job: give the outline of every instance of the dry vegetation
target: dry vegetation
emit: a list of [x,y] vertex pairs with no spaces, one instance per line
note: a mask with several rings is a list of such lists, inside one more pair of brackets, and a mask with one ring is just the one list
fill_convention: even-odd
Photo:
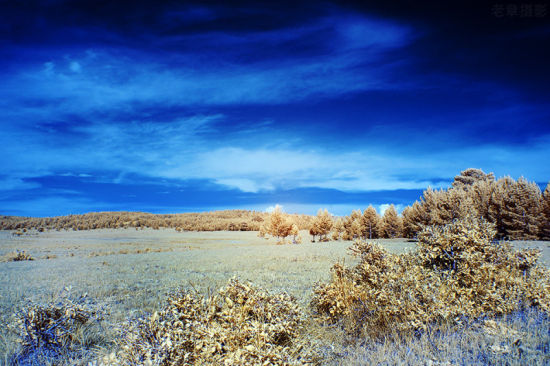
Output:
[[8,261],[6,262],[13,261],[31,261],[35,259],[28,253],[24,251],[17,250],[14,252],[8,253],[3,256],[3,261]]
[[[544,364],[550,355],[548,327],[550,323],[544,312],[533,310],[515,312],[502,318],[481,314],[478,319],[462,317],[457,321],[427,323],[419,332],[399,331],[393,326],[385,339],[355,337],[342,320],[329,326],[311,319],[310,313],[311,287],[317,281],[330,283],[330,266],[340,257],[352,268],[362,259],[345,256],[350,242],[313,243],[306,239],[302,245],[278,246],[275,239],[264,241],[251,232],[197,233],[178,233],[172,230],[140,230],[120,229],[79,232],[54,232],[15,238],[5,235],[4,244],[28,248],[38,258],[42,257],[40,249],[51,250],[58,248],[58,259],[3,263],[1,314],[15,314],[2,322],[13,323],[15,319],[26,319],[35,303],[43,309],[72,309],[71,303],[49,298],[49,293],[56,293],[68,284],[82,292],[89,292],[86,302],[70,301],[92,315],[84,325],[66,318],[73,311],[47,311],[42,322],[29,322],[40,329],[40,324],[61,321],[70,332],[77,335],[54,352],[17,346],[14,342],[15,334],[4,334],[0,342],[7,361],[9,357],[40,356],[43,364],[70,365],[93,359],[99,364],[132,364],[130,360],[142,359],[133,364],[144,364],[149,350],[153,364],[169,364],[166,350],[179,354],[183,334],[196,346],[187,356],[190,364],[262,364],[253,360],[273,360],[275,364],[295,364],[311,362],[319,364],[422,364],[431,359],[434,363],[479,364]],[[415,244],[393,239],[380,240],[385,255],[394,258],[415,249]],[[285,347],[273,340],[274,323],[294,320],[297,325]],[[92,252],[110,253],[114,247],[127,248],[128,254],[116,252],[99,258],[88,256]],[[244,279],[253,279],[257,286],[226,279],[234,275]],[[135,255],[138,248],[152,248],[151,252]],[[282,317],[270,323],[268,313]],[[251,304],[257,304],[252,313],[245,310]],[[548,258],[548,243],[541,243]],[[135,343],[139,348],[124,348]],[[29,297],[34,301],[26,307]],[[212,290],[221,287],[222,293]],[[287,306],[298,311],[287,311]]]
[[332,281],[317,286],[312,304],[321,318],[331,323],[342,322],[348,333],[354,336],[382,337],[392,330],[409,331],[424,330],[432,324],[464,317],[475,319],[481,316],[497,316],[537,306],[546,313],[550,313],[550,277],[547,269],[537,264],[539,253],[535,250],[515,251],[509,244],[492,242],[495,234],[494,226],[480,219],[467,216],[443,227],[427,227],[419,235],[419,245],[416,251],[400,255],[390,254],[375,243],[357,241],[351,249],[359,259],[359,263],[351,269],[337,263],[333,268]]
[[69,290],[67,289],[53,301],[45,305],[31,302],[26,305],[14,318],[9,327],[13,333],[18,335],[19,346],[17,350],[6,358],[7,363],[17,365],[77,364],[84,364],[95,359],[94,348],[108,345],[109,341],[104,338],[100,315],[97,310],[85,296],[71,298]]
[[277,238],[277,244],[285,244],[287,236],[292,236],[292,243],[297,244],[301,243],[302,240],[299,234],[299,230],[298,226],[290,215],[283,213],[280,207],[276,206],[275,210],[270,214],[268,220],[260,227],[258,235],[261,237],[267,237],[269,236]]
[[132,322],[123,326],[119,352],[104,357],[102,363],[113,365],[140,365],[144,364],[165,365],[303,365],[312,363],[312,356],[300,351],[305,348],[298,337],[304,330],[304,315],[292,297],[286,294],[272,295],[247,283],[233,279],[216,293],[206,297],[196,292],[185,292],[172,296],[169,300],[169,306],[147,318]]

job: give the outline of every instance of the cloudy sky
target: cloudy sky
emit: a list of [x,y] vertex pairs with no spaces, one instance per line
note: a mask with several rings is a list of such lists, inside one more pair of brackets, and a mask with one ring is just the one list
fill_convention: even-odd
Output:
[[291,212],[315,213],[322,206],[337,214],[348,214],[351,209],[395,203],[401,207],[413,203],[427,186],[447,187],[458,172],[473,166],[500,175],[523,176],[544,185],[550,178],[550,7],[547,1],[507,2],[462,1],[458,2],[360,1],[273,2],[270,6],[256,1],[232,2],[222,1],[4,1],[0,3],[0,214],[43,216],[111,210],[125,210],[161,213],[233,208],[263,209],[278,203]]

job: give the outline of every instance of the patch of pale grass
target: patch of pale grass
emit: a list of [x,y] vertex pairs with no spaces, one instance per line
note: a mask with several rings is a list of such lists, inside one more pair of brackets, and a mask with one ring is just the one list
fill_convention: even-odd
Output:
[[485,319],[469,322],[465,319],[458,324],[433,326],[420,333],[393,333],[381,340],[364,342],[357,342],[347,346],[343,342],[333,339],[334,351],[326,354],[327,364],[349,366],[372,364],[377,365],[542,365],[550,363],[550,321],[547,315],[537,310],[531,309],[494,319]]

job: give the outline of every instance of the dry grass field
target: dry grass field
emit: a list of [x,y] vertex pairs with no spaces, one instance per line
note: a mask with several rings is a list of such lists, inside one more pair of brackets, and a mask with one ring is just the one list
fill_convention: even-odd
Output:
[[[89,231],[30,231],[21,236],[14,236],[8,231],[0,231],[0,257],[5,259],[0,264],[0,310],[2,324],[8,324],[15,313],[30,300],[45,304],[68,287],[73,295],[86,294],[105,314],[105,324],[118,324],[128,317],[157,311],[165,305],[167,295],[179,289],[193,289],[205,294],[216,290],[234,276],[242,280],[249,280],[271,292],[285,291],[296,297],[300,306],[307,310],[312,296],[312,288],[317,281],[327,281],[330,277],[330,269],[336,261],[353,262],[347,251],[351,241],[312,243],[306,232],[302,232],[303,245],[275,245],[275,239],[266,240],[258,237],[256,232],[177,232],[172,229],[101,229]],[[311,332],[325,343],[327,362],[347,364],[368,364],[367,359],[393,363],[387,353],[387,343],[358,349],[344,345],[337,330],[331,330],[312,324]],[[425,355],[411,354],[411,350],[425,342],[433,344],[432,354],[437,347],[433,340],[419,339],[400,340],[402,349],[393,345],[394,358],[412,363]],[[391,252],[400,253],[414,248],[415,243],[402,239],[382,239],[377,241]],[[550,267],[550,242],[522,242],[513,244],[519,247],[535,247],[542,251],[541,261]],[[0,345],[3,362],[8,363],[6,357],[15,347],[13,336],[2,327]],[[18,250],[30,254],[32,261],[7,261],[8,255]],[[548,332],[542,331],[542,335],[534,336],[536,342],[548,343]],[[510,323],[520,327],[529,327],[533,324],[512,319]],[[451,344],[439,329],[436,338],[444,344]],[[104,353],[112,346],[108,340],[109,332],[107,327]],[[540,332],[541,326],[536,323],[534,332]],[[548,328],[548,322],[542,321],[542,329]],[[540,360],[549,361],[547,352]],[[515,332],[529,332],[524,329]]]

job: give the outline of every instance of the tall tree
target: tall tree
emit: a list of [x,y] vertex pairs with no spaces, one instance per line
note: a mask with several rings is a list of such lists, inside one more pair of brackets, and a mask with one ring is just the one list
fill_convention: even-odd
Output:
[[402,234],[402,223],[401,219],[398,215],[396,210],[393,204],[385,210],[380,224],[378,232],[379,237],[386,238],[391,238],[400,237]]
[[490,215],[491,207],[494,203],[492,202],[496,199],[495,195],[495,191],[497,187],[496,181],[492,180],[479,180],[474,183],[468,191],[468,195],[475,211],[474,213],[478,216],[488,221],[492,221]]
[[463,189],[468,190],[477,182],[483,181],[486,182],[495,181],[494,173],[490,173],[486,174],[482,169],[468,168],[460,173],[460,175],[455,176],[452,186],[454,188],[459,188]]
[[541,210],[539,230],[539,238],[546,240],[550,240],[550,181],[546,187],[543,194],[541,205]]
[[271,213],[262,231],[263,232],[277,238],[278,240],[278,244],[284,243],[286,238],[292,233],[293,225],[292,221],[283,213],[279,206],[276,206],[275,210]]
[[412,206],[409,206],[404,209],[402,213],[403,219],[403,233],[405,237],[411,238],[415,237],[417,233],[421,231],[424,225],[429,225],[430,221],[430,216],[425,207],[421,202],[415,201]]
[[495,222],[499,235],[504,238],[511,239],[536,239],[538,235],[542,196],[539,187],[533,182],[528,182],[525,178],[521,177],[516,181],[510,177],[505,177],[497,180],[497,187],[495,191],[495,199],[490,211],[491,221]]
[[326,209],[324,210],[320,209],[317,214],[310,228],[310,233],[313,237],[313,241],[315,241],[315,236],[318,235],[319,237],[319,241],[326,241],[328,240],[327,236],[330,232],[333,225],[333,221],[331,216]]
[[361,236],[365,239],[373,239],[377,237],[377,229],[380,223],[381,219],[376,210],[372,205],[368,205],[370,206],[363,212],[361,219],[361,231],[362,235]]
[[361,219],[362,215],[361,210],[353,210],[351,214],[345,217],[343,221],[343,229],[342,240],[352,240],[361,237]]

